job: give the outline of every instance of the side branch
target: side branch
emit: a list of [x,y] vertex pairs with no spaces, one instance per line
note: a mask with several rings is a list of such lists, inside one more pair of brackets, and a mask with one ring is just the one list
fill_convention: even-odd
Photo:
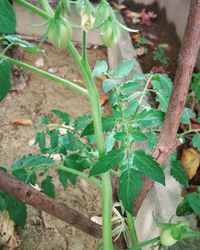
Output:
[[[168,157],[177,147],[181,143],[177,140],[176,136],[180,122],[182,111],[184,107],[190,83],[192,75],[193,70],[195,66],[197,56],[200,45],[200,0],[191,0],[190,10],[185,30],[181,48],[179,54],[178,64],[175,77],[174,84],[170,100],[164,122],[159,138],[158,143],[153,153],[154,158],[162,165]],[[138,197],[135,203],[134,214],[137,214],[140,207],[148,192],[151,188],[154,182],[144,177],[143,181],[144,189],[140,192]]]
[[14,196],[21,201],[34,207],[42,210],[53,216],[58,218],[71,225],[77,228],[93,237],[97,238],[101,238],[102,232],[101,226],[93,222],[78,212],[76,210],[54,200],[54,199],[50,198],[28,185],[20,181],[6,173],[0,171],[0,190]]

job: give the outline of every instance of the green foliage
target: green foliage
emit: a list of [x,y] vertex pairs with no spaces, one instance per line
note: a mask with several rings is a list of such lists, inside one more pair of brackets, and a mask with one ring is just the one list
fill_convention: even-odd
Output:
[[107,79],[103,81],[102,86],[105,93],[106,93],[113,89],[117,84],[116,80],[112,79]]
[[158,49],[152,54],[154,54],[153,59],[153,60],[158,61],[162,64],[160,65],[165,65],[169,63],[170,59],[170,58],[165,55],[165,52],[163,48],[162,47],[158,47]]
[[66,125],[69,125],[71,121],[71,118],[68,113],[58,110],[52,110],[52,111],[60,120],[62,122]]
[[191,89],[194,91],[196,99],[198,100],[196,101],[200,101],[200,73],[196,73],[194,74],[193,75],[193,76],[191,84]]
[[179,204],[176,210],[176,215],[179,216],[185,216],[193,214],[194,212],[189,203],[186,197],[179,203]]
[[162,169],[152,156],[147,154],[142,150],[138,150],[134,152],[133,165],[135,167],[141,172],[148,177],[153,180],[165,185],[165,177]]
[[53,183],[52,182],[52,177],[50,176],[46,176],[46,178],[42,181],[41,186],[42,189],[45,194],[52,198],[55,198],[55,187]]
[[186,195],[188,196],[186,196],[190,206],[195,213],[199,216],[200,216],[200,192],[194,192],[192,193]]
[[135,198],[137,197],[138,193],[142,188],[143,187],[141,179],[143,175],[131,167],[130,167],[125,171],[123,171],[120,177],[119,182],[119,196],[126,210],[132,214],[133,207]]
[[196,147],[200,152],[200,134],[195,134],[192,138],[192,143],[194,147]]
[[155,132],[149,131],[147,135],[148,139],[148,146],[150,150],[150,151],[154,151],[153,150],[157,143],[157,137]]
[[184,124],[190,124],[190,119],[195,117],[195,113],[190,109],[186,107],[185,107],[182,114],[181,119],[181,123]]
[[122,78],[126,76],[128,76],[128,75],[131,71],[135,62],[134,60],[129,60],[125,61],[117,67],[115,71],[114,72],[114,78],[117,79]]
[[108,70],[108,65],[106,61],[102,60],[103,61],[96,61],[96,64],[94,69],[92,73],[93,78],[94,77],[97,77],[101,75],[106,73]]
[[90,176],[96,175],[107,172],[109,170],[118,165],[123,159],[125,155],[123,149],[116,149],[109,152],[105,155],[101,156],[96,163],[92,168],[90,172]]
[[181,184],[186,187],[188,187],[189,183],[188,184],[188,179],[187,174],[183,166],[182,165],[181,161],[177,160],[173,160],[171,163],[171,165],[170,174]]
[[16,19],[15,14],[13,10],[11,5],[8,0],[1,0],[0,3],[0,33],[7,34],[13,34],[15,32],[16,24]]
[[0,101],[6,96],[11,86],[10,77],[11,70],[11,66],[5,61],[1,61],[0,64]]

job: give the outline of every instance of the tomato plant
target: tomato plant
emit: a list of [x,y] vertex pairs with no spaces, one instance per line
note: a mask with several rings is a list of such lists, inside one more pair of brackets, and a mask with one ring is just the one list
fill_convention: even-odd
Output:
[[[72,27],[78,27],[67,19],[70,12],[69,3],[63,0],[58,3],[55,12],[46,0],[41,0],[41,9],[34,6],[24,0],[14,0],[19,4],[32,11],[45,19],[46,31],[41,40],[41,44],[47,37],[53,45],[59,48],[66,48],[76,63],[86,83],[86,88],[81,87],[70,81],[64,79],[25,63],[14,59],[6,55],[6,51],[14,45],[19,45],[24,49],[33,53],[41,54],[45,52],[34,45],[20,39],[14,35],[15,20],[14,13],[10,4],[5,0],[0,2],[2,6],[0,10],[2,21],[10,15],[14,23],[7,33],[4,28],[0,26],[2,44],[4,49],[0,55],[1,62],[0,67],[0,99],[4,98],[10,87],[10,63],[39,74],[71,89],[86,97],[90,103],[91,113],[74,119],[65,111],[56,110],[52,111],[57,120],[57,127],[49,129],[50,120],[44,117],[38,125],[35,140],[41,153],[33,155],[27,155],[13,162],[11,174],[23,182],[35,185],[38,175],[42,176],[41,188],[45,194],[54,199],[56,192],[52,177],[48,171],[52,168],[56,173],[61,184],[65,189],[69,180],[75,186],[77,177],[84,178],[102,191],[102,227],[103,233],[102,250],[113,250],[112,236],[118,236],[119,232],[123,232],[129,249],[140,249],[144,246],[154,243],[169,246],[186,237],[199,236],[198,232],[191,231],[188,225],[182,222],[176,224],[159,222],[157,226],[161,227],[161,235],[150,240],[139,243],[137,237],[133,215],[134,202],[143,186],[142,178],[146,177],[165,186],[165,178],[164,167],[160,166],[152,154],[157,142],[157,138],[165,117],[172,89],[172,82],[165,74],[133,74],[128,82],[123,79],[131,73],[135,60],[124,61],[117,68],[110,70],[106,61],[98,61],[92,71],[89,66],[87,56],[87,38],[88,30],[100,27],[100,35],[103,43],[108,47],[112,47],[117,44],[122,29],[134,32],[121,24],[116,18],[114,12],[106,0],[102,0],[99,7],[94,10],[88,0],[80,0],[77,9],[80,13],[81,19],[79,27],[82,31],[82,53],[78,52],[71,40],[72,34]],[[7,209],[11,217],[17,225],[24,227],[26,219],[26,205],[8,194],[1,192],[1,210]],[[104,80],[102,84],[105,93],[109,94],[109,101],[112,108],[112,114],[102,114],[100,110],[99,95],[95,83],[95,78],[103,75]],[[173,159],[171,166],[171,175],[183,185],[187,186],[188,182],[185,170],[181,169],[180,162]],[[119,202],[117,206],[112,203],[111,175],[118,179],[118,188]],[[143,102],[150,91],[154,92],[159,105],[159,109],[153,108]],[[149,148],[148,152],[133,146],[135,142],[145,141]],[[53,154],[60,154],[60,163],[54,161]],[[188,201],[190,205],[196,197],[188,194]],[[182,119],[188,121],[188,109],[185,116],[184,112]],[[16,207],[18,212],[23,220],[16,216]],[[117,226],[112,228],[112,220],[116,222]],[[1,171],[7,172],[7,168],[1,167]],[[151,82],[153,89],[147,89]],[[199,205],[192,209],[199,211]],[[8,11],[9,15],[5,15],[4,8]],[[60,131],[64,127],[66,133]],[[179,137],[185,137],[183,132]],[[118,216],[113,216],[113,211]]]

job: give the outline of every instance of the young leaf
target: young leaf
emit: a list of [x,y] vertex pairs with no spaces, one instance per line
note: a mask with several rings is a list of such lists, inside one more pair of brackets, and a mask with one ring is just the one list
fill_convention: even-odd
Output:
[[122,64],[117,67],[114,73],[114,78],[117,79],[122,78],[128,75],[131,71],[133,67],[133,65],[135,62],[135,60],[131,59],[133,60],[128,60],[123,62]]
[[135,120],[134,118],[133,124],[135,127],[139,127],[146,128],[154,127],[162,125],[164,119],[165,113],[159,110],[154,109],[150,109],[148,110],[144,110],[136,115]]
[[162,169],[152,156],[147,154],[142,150],[138,150],[134,152],[133,165],[134,166],[145,175],[151,179],[165,185],[165,178],[164,173]]
[[9,195],[7,195],[5,199],[6,206],[6,210],[8,211],[10,217],[15,223],[17,225],[23,229],[26,223],[27,213],[27,208],[25,204],[13,197]]
[[90,172],[89,176],[97,175],[103,173],[107,172],[107,171],[116,166],[122,161],[124,157],[124,153],[122,149],[117,149],[109,152],[105,155],[100,157],[97,162],[93,167]]
[[160,109],[165,112],[166,112],[168,105],[172,89],[172,82],[170,78],[166,75],[162,74],[157,74],[153,79],[151,82],[153,86],[153,87],[156,91],[156,99],[160,104]]
[[184,198],[179,204],[176,210],[176,215],[179,216],[185,216],[193,214],[194,212],[189,203],[187,199],[188,198]]
[[107,72],[108,68],[108,65],[106,61],[102,60],[103,61],[96,61],[96,64],[94,69],[92,73],[93,78],[101,75]]
[[41,186],[41,187],[45,194],[52,198],[55,198],[55,187],[53,183],[52,182],[52,178],[51,176],[47,176],[45,180],[42,181]]
[[106,93],[113,89],[117,84],[117,82],[113,79],[107,79],[103,81],[102,86],[105,93]]
[[120,86],[120,92],[124,95],[130,95],[131,92],[138,90],[139,87],[141,87],[141,82],[137,81],[130,81],[132,80],[129,81],[125,83]]
[[192,139],[192,143],[194,147],[196,147],[200,152],[200,134],[195,134]]
[[125,171],[121,174],[119,182],[119,196],[126,210],[132,214],[133,210],[134,201],[138,194],[139,190],[141,190],[143,186],[142,183],[141,179],[142,177],[141,173],[140,173],[132,168],[127,168],[129,169]]
[[52,111],[61,121],[67,125],[69,125],[71,121],[71,118],[68,113],[58,110],[52,110]]
[[148,136],[147,134],[148,140],[148,146],[150,150],[150,151],[154,151],[153,150],[157,143],[157,139],[158,140],[155,132],[149,131]]
[[200,193],[194,192],[192,193],[186,195],[188,196],[186,196],[189,203],[189,204],[195,213],[200,216]]
[[[11,68],[10,64],[5,61],[1,62],[0,63],[0,101],[6,96],[11,86],[10,76],[11,72]],[[4,0],[6,1],[8,0]]]
[[190,109],[186,107],[187,108],[184,108],[181,118],[181,123],[184,124],[189,124],[190,123],[190,119],[193,118],[195,118],[195,113]]
[[177,160],[173,160],[171,163],[171,167],[170,172],[171,176],[172,176],[181,184],[186,187],[188,187],[188,179],[187,174],[183,166],[182,165],[181,161]]
[[29,156],[24,156],[20,159],[15,161],[11,166],[12,167],[12,171],[19,169],[23,169],[32,168],[42,164],[43,165],[48,164],[52,164],[53,162],[53,160],[44,156],[38,155],[27,155]]
[[0,33],[7,34],[11,34],[15,33],[16,23],[16,19],[15,14],[13,10],[12,6],[8,0],[1,0],[0,3]]

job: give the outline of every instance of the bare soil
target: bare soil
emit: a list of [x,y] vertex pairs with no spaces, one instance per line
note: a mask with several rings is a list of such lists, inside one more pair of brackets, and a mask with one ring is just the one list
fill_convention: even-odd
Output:
[[[11,121],[17,118],[29,119],[36,123],[40,116],[46,116],[51,117],[49,112],[53,109],[58,109],[68,112],[72,117],[76,117],[80,115],[90,113],[89,105],[87,100],[63,86],[35,74],[28,72],[28,76],[27,85],[20,90],[15,90],[21,88],[14,88],[0,104],[0,162],[0,166],[5,166],[9,169],[13,161],[14,161],[29,153],[37,153],[38,149],[34,146],[32,146],[35,133],[34,126],[15,126],[10,124]],[[29,207],[27,224],[24,230],[17,228],[17,232],[19,235],[21,242],[17,249],[24,250],[63,250],[91,250],[95,249],[96,240],[61,221],[50,216],[45,213],[31,207]],[[76,186],[69,185],[66,191],[61,187],[59,183],[55,183],[57,190],[57,194],[56,199],[74,208],[89,217],[96,215],[100,215],[100,195],[97,189],[93,187],[84,180],[79,180]],[[57,50],[48,44],[44,44],[44,48],[47,56],[43,56],[44,64],[41,68],[47,70],[54,67],[59,72],[56,74],[72,81],[77,81],[84,85],[84,84],[76,66],[66,50]],[[102,60],[107,58],[106,49],[102,47],[89,49],[89,64],[94,67],[96,60]],[[37,60],[40,56],[24,53],[21,59],[25,62],[34,65]]]

